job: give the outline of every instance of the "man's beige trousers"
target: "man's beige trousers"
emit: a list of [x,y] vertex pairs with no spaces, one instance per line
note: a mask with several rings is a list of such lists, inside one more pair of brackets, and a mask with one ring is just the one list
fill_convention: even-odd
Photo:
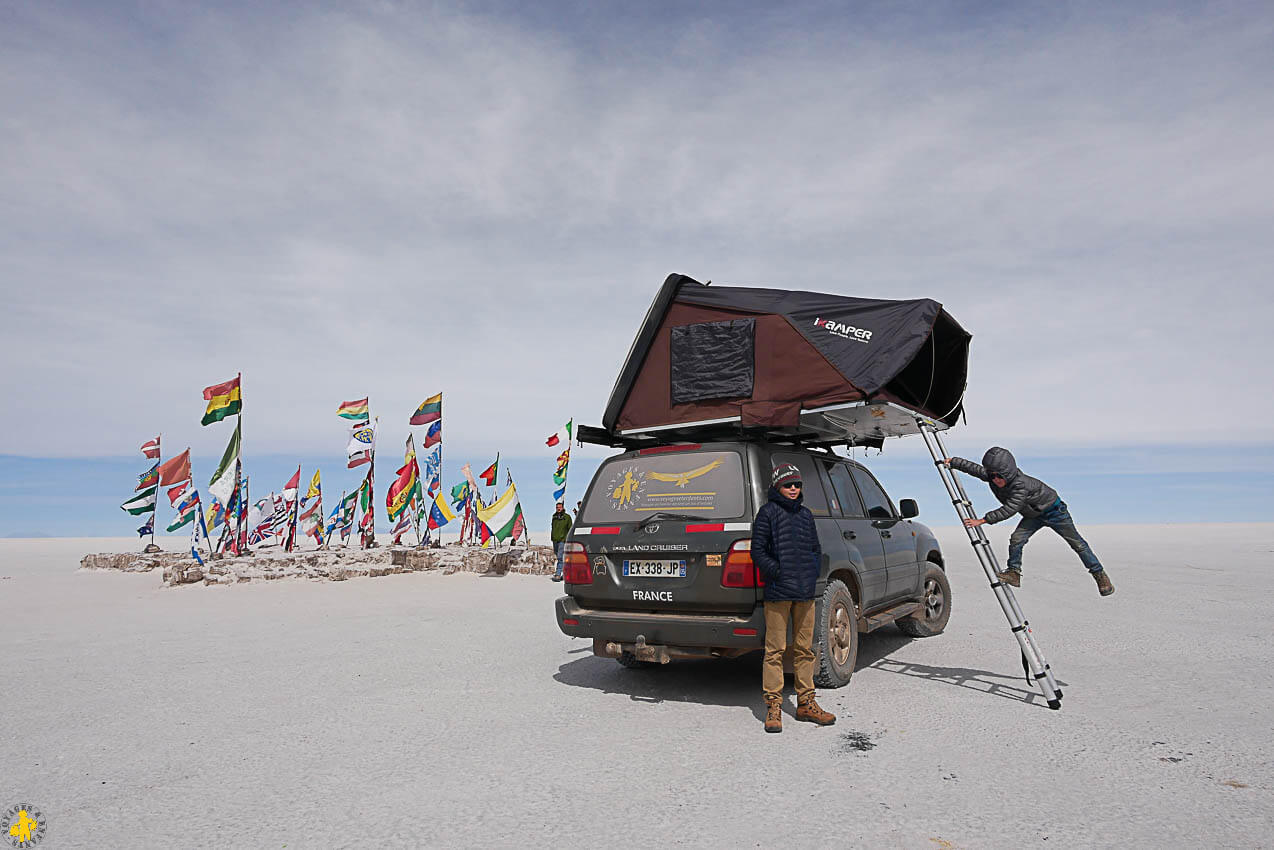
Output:
[[815,599],[800,601],[764,602],[766,627],[763,678],[763,690],[767,698],[781,696],[784,682],[783,656],[785,652],[789,621],[792,625],[793,639],[793,662],[795,685],[798,698],[814,694],[812,644],[815,610]]

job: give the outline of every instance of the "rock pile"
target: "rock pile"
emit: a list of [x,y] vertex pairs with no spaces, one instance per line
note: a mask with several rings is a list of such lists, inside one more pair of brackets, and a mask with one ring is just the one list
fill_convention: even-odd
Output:
[[458,572],[476,572],[484,575],[501,576],[510,573],[546,575],[555,571],[554,551],[548,546],[519,546],[497,551],[453,544],[439,548],[419,549],[403,547],[359,549],[306,550],[289,553],[267,548],[242,557],[206,556],[202,566],[188,553],[102,553],[85,555],[81,561],[81,568],[142,572],[161,569],[164,584],[170,586],[202,582],[206,585],[293,578],[340,581],[357,577],[375,577],[398,573],[439,569],[448,575]]

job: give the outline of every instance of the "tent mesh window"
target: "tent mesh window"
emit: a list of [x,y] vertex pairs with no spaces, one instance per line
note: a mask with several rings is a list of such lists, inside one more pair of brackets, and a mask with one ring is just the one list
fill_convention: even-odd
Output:
[[671,376],[670,380],[671,400],[674,405],[712,399],[747,398],[752,396],[754,380],[755,319],[749,318],[686,325],[671,328]]

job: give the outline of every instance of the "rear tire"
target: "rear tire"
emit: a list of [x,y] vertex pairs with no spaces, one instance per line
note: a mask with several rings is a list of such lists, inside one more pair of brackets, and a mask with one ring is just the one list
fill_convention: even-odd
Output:
[[813,679],[816,686],[822,688],[841,688],[849,683],[855,667],[859,643],[858,610],[852,595],[843,582],[834,579],[829,581],[823,594],[815,627],[814,641],[817,652],[817,664]]
[[913,637],[926,637],[938,635],[944,631],[951,613],[951,588],[944,571],[931,563],[924,574],[922,590],[921,609],[912,616],[895,621],[897,625],[903,633]]
[[650,662],[637,659],[631,652],[624,650],[616,660],[622,666],[628,669],[647,669],[661,666],[654,662]]

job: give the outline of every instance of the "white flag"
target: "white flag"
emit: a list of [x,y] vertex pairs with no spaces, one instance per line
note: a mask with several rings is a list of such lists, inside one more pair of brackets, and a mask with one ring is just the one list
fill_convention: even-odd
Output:
[[361,464],[370,462],[375,447],[376,433],[375,425],[360,425],[351,427],[349,442],[347,446],[348,468],[353,468]]

